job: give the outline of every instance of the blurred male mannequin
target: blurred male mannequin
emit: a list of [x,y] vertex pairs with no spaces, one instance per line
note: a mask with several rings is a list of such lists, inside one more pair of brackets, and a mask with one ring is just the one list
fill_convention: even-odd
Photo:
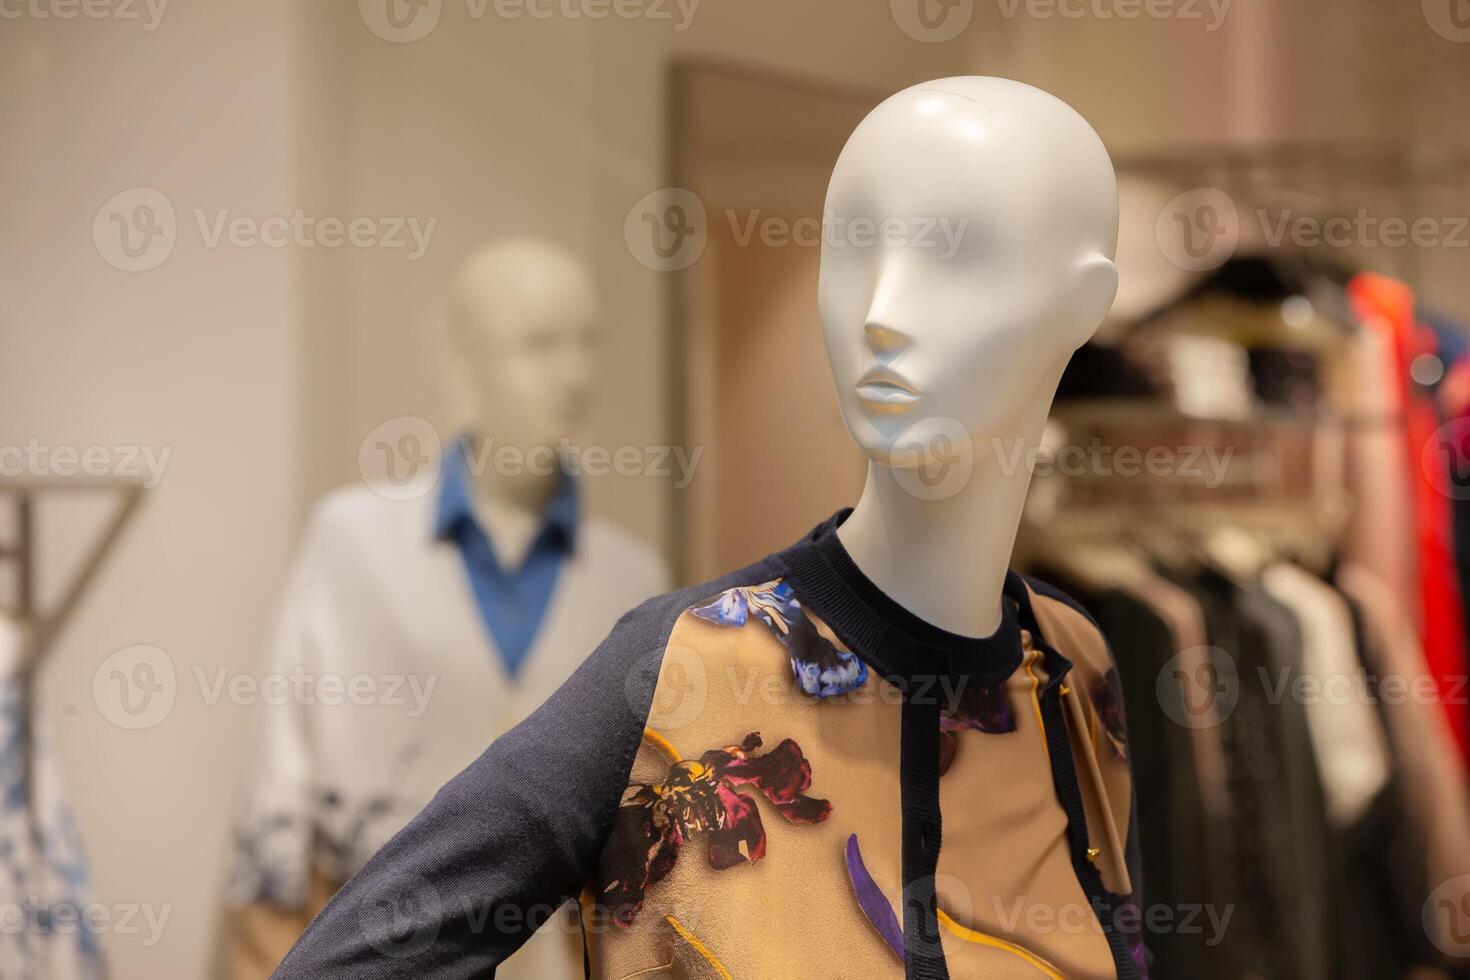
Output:
[[[668,588],[664,566],[651,552],[622,531],[579,514],[576,482],[559,454],[585,416],[594,363],[600,308],[590,276],[576,259],[549,243],[514,239],[485,247],[467,259],[455,284],[445,376],[458,437],[447,442],[440,467],[419,493],[382,495],[366,484],[340,489],[322,499],[308,525],[269,650],[268,676],[305,677],[284,703],[268,706],[258,769],[236,837],[237,854],[229,890],[228,958],[232,977],[266,977],[330,895],[488,743],[539,705],[570,674],[625,610]],[[564,911],[547,924],[501,980],[579,976],[582,955],[573,912]],[[383,899],[462,901],[471,897],[403,895]],[[356,683],[361,696],[330,698]]]

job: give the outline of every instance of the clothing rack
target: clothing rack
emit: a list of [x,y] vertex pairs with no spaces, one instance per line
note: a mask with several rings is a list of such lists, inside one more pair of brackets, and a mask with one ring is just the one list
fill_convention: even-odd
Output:
[[[13,608],[6,610],[27,633],[28,667],[38,662],[74,613],[87,589],[92,585],[105,560],[135,516],[145,490],[142,480],[131,478],[48,478],[37,480],[0,480],[0,496],[12,497],[16,516],[14,541],[0,545],[0,563],[11,563],[16,569],[16,597]],[[73,492],[110,492],[120,494],[121,504],[83,555],[80,564],[53,607],[43,612],[37,599],[38,539],[37,501],[44,496]]]
[[[13,608],[5,610],[21,629],[19,677],[19,722],[23,731],[30,732],[34,713],[34,680],[39,667],[57,637],[70,620],[107,558],[138,511],[146,487],[136,478],[48,478],[36,480],[0,480],[0,496],[12,498],[15,515],[15,531],[13,541],[0,544],[0,564],[14,565],[16,576],[16,598]],[[39,525],[37,505],[42,497],[71,492],[111,492],[121,496],[121,503],[83,555],[77,570],[66,584],[54,606],[44,611],[39,604],[37,585]],[[28,795],[33,791],[34,762],[28,737],[22,764],[22,784],[28,797],[24,804],[32,822],[31,833],[39,840],[40,830]]]

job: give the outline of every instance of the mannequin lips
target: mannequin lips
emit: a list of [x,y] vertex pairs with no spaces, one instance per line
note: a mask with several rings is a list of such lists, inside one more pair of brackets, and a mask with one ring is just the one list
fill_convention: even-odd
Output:
[[884,368],[874,368],[862,376],[855,389],[860,399],[874,407],[889,410],[898,410],[908,407],[919,400],[919,393],[903,378],[891,370]]

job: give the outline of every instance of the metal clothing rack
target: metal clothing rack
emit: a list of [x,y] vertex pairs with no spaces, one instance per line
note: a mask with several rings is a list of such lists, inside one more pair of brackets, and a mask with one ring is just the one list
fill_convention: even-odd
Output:
[[[125,478],[48,478],[37,480],[0,480],[0,496],[12,498],[16,517],[14,541],[0,545],[0,563],[13,564],[16,574],[16,598],[12,607],[5,610],[27,633],[27,646],[32,662],[38,661],[67,623],[125,529],[134,517],[143,498],[144,486],[141,480]],[[121,496],[121,504],[83,555],[77,570],[67,583],[55,605],[48,610],[41,610],[37,596],[38,538],[37,503],[41,497],[70,492],[111,492]]]
[[[34,717],[34,684],[37,670],[57,637],[70,620],[121,535],[135,517],[145,490],[142,480],[125,478],[49,478],[34,480],[0,480],[0,497],[11,498],[15,515],[15,532],[12,541],[0,544],[0,563],[15,567],[16,594],[14,606],[4,609],[5,615],[14,620],[21,630],[20,664],[18,668],[19,723],[28,733]],[[109,492],[121,496],[121,503],[83,554],[80,564],[66,584],[54,605],[42,610],[37,593],[39,522],[36,506],[42,497],[71,492]],[[40,843],[40,829],[29,797],[34,788],[32,752],[27,751],[22,759],[22,784],[28,797],[24,800],[32,836]]]

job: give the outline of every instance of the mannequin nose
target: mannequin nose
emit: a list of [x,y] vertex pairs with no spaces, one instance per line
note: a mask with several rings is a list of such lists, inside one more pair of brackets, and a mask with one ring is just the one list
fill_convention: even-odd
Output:
[[909,345],[911,338],[903,332],[890,326],[869,320],[864,327],[864,331],[869,347],[878,354],[895,352],[901,350]]

